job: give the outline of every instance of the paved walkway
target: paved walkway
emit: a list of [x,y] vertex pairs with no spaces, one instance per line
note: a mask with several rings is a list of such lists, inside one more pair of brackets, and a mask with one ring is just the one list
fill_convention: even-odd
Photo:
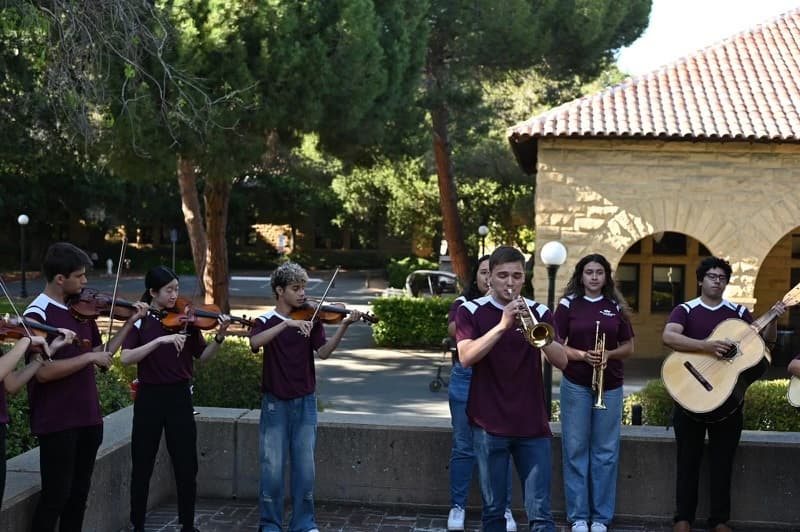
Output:
[[[319,503],[315,505],[317,522],[320,532],[446,532],[447,509],[402,507],[398,508],[358,505]],[[197,502],[196,526],[202,532],[256,531],[259,513],[256,501],[221,500],[206,499]],[[146,532],[179,532],[180,528],[176,522],[176,508],[173,502],[162,506],[148,514]],[[622,523],[610,529],[614,532],[666,532],[671,530],[669,523]],[[480,512],[476,510],[467,510],[466,532],[480,532]],[[566,522],[558,521],[556,532],[569,532],[570,527]],[[529,530],[527,524],[519,523],[518,531],[525,532]],[[521,512],[514,512],[518,520],[523,517]]]

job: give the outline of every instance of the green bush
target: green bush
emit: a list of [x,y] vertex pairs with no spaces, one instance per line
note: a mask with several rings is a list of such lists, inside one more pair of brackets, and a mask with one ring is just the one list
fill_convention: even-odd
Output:
[[210,362],[195,365],[193,403],[199,406],[256,409],[260,408],[262,395],[260,390],[262,370],[262,354],[252,353],[249,347],[249,340],[245,338],[228,337],[216,355]]
[[439,348],[443,338],[447,336],[447,321],[448,313],[453,297],[414,298],[406,297],[390,297],[386,298],[378,298],[372,301],[375,316],[381,320],[373,326],[373,337],[377,346],[396,347],[416,347]]
[[623,400],[623,424],[631,425],[631,419],[632,405],[639,404],[642,406],[642,424],[649,425],[666,426],[671,424],[672,411],[674,402],[664,386],[663,382],[659,379],[650,381],[638,392],[631,394]]
[[[800,412],[788,404],[786,397],[788,379],[757,381],[750,386],[745,394],[744,419],[744,429],[768,431],[800,431]],[[667,426],[671,424],[673,401],[660,380],[652,380],[639,392],[630,395],[624,400],[623,423],[631,424],[631,408],[633,404],[641,404],[643,409],[643,424]]]
[[414,271],[422,269],[434,270],[438,270],[438,264],[430,260],[424,258],[412,256],[399,259],[391,259],[387,267],[387,273],[389,286],[395,288],[404,288],[407,276]]

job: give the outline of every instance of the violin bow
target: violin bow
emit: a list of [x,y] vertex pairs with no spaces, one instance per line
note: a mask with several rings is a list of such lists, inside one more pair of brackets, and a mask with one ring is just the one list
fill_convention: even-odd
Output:
[[318,304],[310,320],[313,323],[319,312],[322,306],[329,291],[332,286],[337,275],[340,269],[340,266],[337,266],[321,298],[320,299]]
[[108,332],[106,342],[104,347],[104,351],[108,351],[108,345],[110,342],[114,318],[114,310],[121,271],[121,266],[123,262],[127,243],[127,236],[123,236],[121,246],[119,259],[117,265],[117,269],[110,307]]
[[[14,303],[7,290],[4,282],[0,276],[0,286],[13,311],[29,338],[33,336],[25,321],[18,311]],[[49,353],[45,352],[49,361],[52,361],[51,355]]]

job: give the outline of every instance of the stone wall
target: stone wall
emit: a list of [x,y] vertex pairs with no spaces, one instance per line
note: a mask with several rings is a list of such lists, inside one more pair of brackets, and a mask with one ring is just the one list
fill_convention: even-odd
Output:
[[[779,298],[780,287],[787,284],[783,271],[773,270],[781,279],[763,281],[764,295],[757,294],[756,281],[772,250],[800,225],[800,145],[738,142],[668,142],[648,139],[636,140],[539,139],[538,144],[536,211],[537,243],[561,240],[568,249],[567,263],[559,269],[556,292],[561,292],[577,260],[591,252],[602,252],[615,267],[630,246],[646,236],[667,231],[683,233],[705,244],[712,253],[727,258],[733,266],[734,276],[725,296],[750,307],[767,308]],[[662,326],[665,316],[641,314],[637,329],[637,353],[653,356],[663,353],[659,335],[650,335]],[[547,271],[538,258],[534,273],[537,280],[547,278]],[[758,302],[757,295],[770,302]]]

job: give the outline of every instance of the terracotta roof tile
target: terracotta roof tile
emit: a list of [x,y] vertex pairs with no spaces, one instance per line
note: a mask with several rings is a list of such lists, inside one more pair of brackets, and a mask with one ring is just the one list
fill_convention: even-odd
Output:
[[531,137],[649,137],[669,139],[731,139],[800,142],[800,8],[647,74],[627,79],[620,84],[565,104],[510,128],[508,134],[512,142],[522,142]]

